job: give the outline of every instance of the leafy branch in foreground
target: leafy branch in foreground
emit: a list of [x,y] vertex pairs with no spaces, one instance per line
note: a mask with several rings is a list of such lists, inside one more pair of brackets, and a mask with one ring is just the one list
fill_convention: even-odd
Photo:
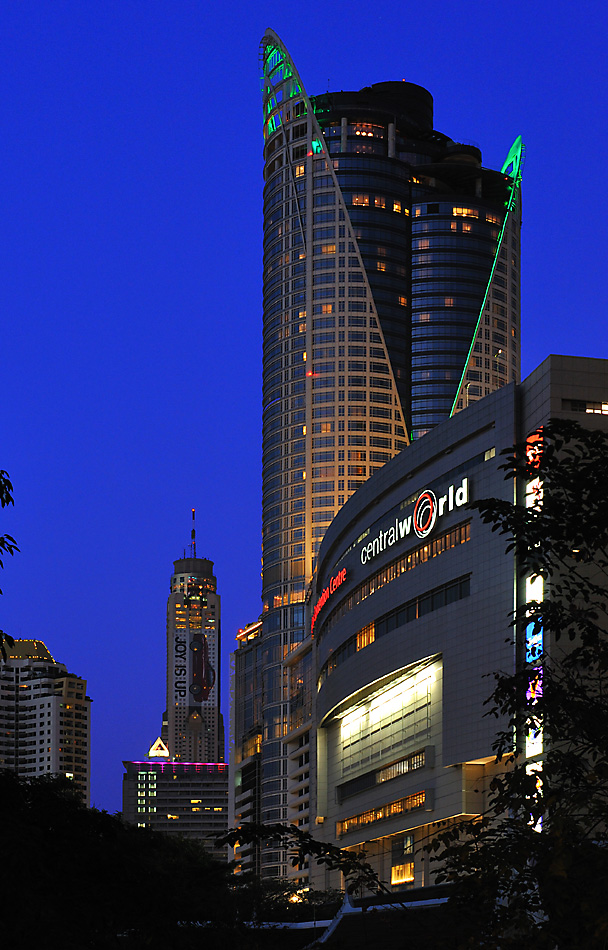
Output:
[[[12,492],[13,492],[13,487],[6,471],[0,469],[0,507],[4,508],[14,503]],[[4,552],[12,556],[19,549],[14,538],[8,534],[0,535],[0,552]],[[10,647],[14,647],[14,641],[12,637],[0,629],[0,652],[5,662],[7,658],[5,643]],[[4,566],[2,558],[0,556],[0,570]]]
[[365,861],[365,851],[358,852],[343,850],[334,845],[318,841],[307,832],[303,831],[295,825],[247,823],[221,836],[216,843],[219,846],[227,845],[232,846],[269,841],[279,842],[280,846],[289,849],[292,866],[297,868],[310,856],[320,865],[324,865],[330,870],[340,871],[344,875],[348,893],[353,893],[362,886],[375,893],[382,892],[389,893],[389,889],[380,879],[370,864]]
[[525,578],[542,578],[543,594],[515,611],[512,623],[522,660],[514,673],[496,673],[488,714],[497,718],[501,724],[493,748],[500,771],[491,780],[489,806],[483,817],[447,829],[427,847],[441,863],[435,880],[454,883],[454,901],[465,904],[476,921],[476,946],[502,950],[517,948],[533,937],[536,950],[590,950],[605,947],[608,936],[608,911],[604,883],[608,874],[608,514],[608,434],[587,430],[572,421],[552,421],[532,438],[510,450],[504,469],[527,487],[527,505],[492,499],[475,503],[483,521],[508,538],[507,551],[515,551],[518,573]]
[[[11,504],[14,505],[13,493],[13,487],[7,472],[0,470],[0,507],[4,508]],[[16,541],[12,536],[6,534],[0,536],[0,550],[12,556],[14,553],[19,551]],[[0,557],[0,569],[5,565]]]

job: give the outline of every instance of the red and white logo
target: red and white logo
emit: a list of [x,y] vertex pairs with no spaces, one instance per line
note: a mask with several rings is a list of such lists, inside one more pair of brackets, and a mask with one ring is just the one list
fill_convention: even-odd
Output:
[[427,489],[420,494],[415,504],[413,515],[413,526],[415,533],[419,538],[423,539],[429,535],[435,524],[437,517],[437,500],[433,491]]

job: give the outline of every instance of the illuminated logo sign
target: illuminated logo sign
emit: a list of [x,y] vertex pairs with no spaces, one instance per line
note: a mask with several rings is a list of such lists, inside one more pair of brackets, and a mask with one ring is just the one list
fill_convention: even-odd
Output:
[[168,748],[161,738],[159,737],[151,746],[148,753],[148,758],[162,758],[169,759],[170,755]]
[[344,567],[338,574],[331,578],[328,586],[322,592],[313,610],[311,622],[311,635],[314,630],[314,626],[318,617],[320,612],[331,596],[344,582],[346,578],[346,570]]
[[438,519],[455,508],[468,504],[469,486],[468,478],[464,477],[460,486],[450,485],[446,494],[437,498],[432,490],[426,489],[420,493],[414,504],[413,513],[402,519],[397,517],[388,529],[380,529],[377,537],[362,546],[360,556],[361,563],[365,564],[384,551],[409,535],[413,529],[415,535],[422,540],[432,532]]
[[430,490],[426,490],[420,494],[415,504],[412,519],[415,534],[422,539],[426,537],[432,530],[435,524],[437,517],[437,500],[435,494]]

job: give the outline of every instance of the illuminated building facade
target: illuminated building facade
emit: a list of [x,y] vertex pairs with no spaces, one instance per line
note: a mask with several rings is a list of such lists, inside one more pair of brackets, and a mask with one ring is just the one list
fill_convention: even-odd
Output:
[[221,606],[211,560],[196,557],[195,532],[192,528],[192,556],[175,560],[167,607],[167,708],[164,715],[161,735],[150,747],[146,762],[125,761],[123,780],[123,812],[125,819],[136,825],[200,840],[209,852],[223,859],[227,858],[227,848],[216,849],[214,840],[228,828],[228,767],[224,762],[224,739],[223,720],[220,711],[220,670]]
[[[232,654],[231,681],[231,697],[239,696],[239,702],[231,702],[230,807],[231,822],[236,825],[248,822],[261,822],[261,788],[262,698],[262,621],[257,621],[247,625],[237,633],[237,650]],[[261,868],[261,852],[263,848],[256,842],[235,848],[234,855],[238,871],[250,871],[259,875]]]
[[0,767],[14,770],[21,776],[32,778],[47,775],[62,775],[74,781],[87,806],[90,800],[90,714],[91,700],[87,695],[87,682],[68,671],[64,664],[56,662],[42,640],[15,640],[14,648],[8,648],[8,659],[0,665]]
[[123,777],[123,813],[125,820],[140,827],[148,827],[164,833],[175,834],[199,840],[211,854],[223,860],[228,856],[226,847],[217,849],[214,842],[228,828],[228,797],[227,778],[228,766],[223,763],[195,763],[149,760],[141,762],[123,762],[126,771]]
[[[377,83],[358,92],[338,92],[309,97],[282,42],[269,30],[261,43],[264,130],[263,545],[263,670],[262,821],[287,820],[290,781],[284,742],[300,715],[290,712],[290,683],[285,682],[284,659],[304,638],[304,599],[324,532],[345,501],[392,457],[462,408],[519,377],[519,257],[521,141],[517,140],[501,172],[483,168],[479,148],[458,143],[433,128],[433,97],[422,87],[406,82]],[[283,853],[269,851],[263,858],[262,876],[284,875],[288,868]],[[301,759],[292,742],[302,741],[297,729],[288,741],[289,755]],[[299,674],[292,681],[300,702]]]
[[[500,724],[483,713],[495,670],[509,671],[530,652],[529,631],[519,631],[513,644],[509,618],[515,606],[543,597],[542,585],[520,575],[513,553],[505,554],[506,539],[485,524],[467,502],[492,497],[513,501],[514,484],[501,469],[500,451],[525,438],[551,418],[572,418],[589,427],[608,430],[608,361],[551,355],[521,385],[508,385],[445,422],[386,465],[340,511],[324,537],[308,609],[315,675],[310,742],[310,820],[316,836],[345,848],[363,848],[382,879],[399,888],[433,884],[429,859],[422,848],[447,822],[483,813],[495,767],[492,743]],[[542,754],[542,736],[527,736],[525,750],[531,764]],[[314,866],[309,870],[313,886],[326,887],[340,883]],[[532,486],[519,482],[514,486],[520,503],[527,504]]]
[[162,737],[166,743],[173,761],[202,762],[224,762],[224,739],[223,720],[220,710],[220,601],[212,561],[194,556],[175,561],[167,607],[167,704]]

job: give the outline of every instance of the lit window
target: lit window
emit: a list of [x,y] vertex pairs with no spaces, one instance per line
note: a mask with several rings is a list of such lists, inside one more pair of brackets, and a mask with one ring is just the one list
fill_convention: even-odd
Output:
[[375,641],[375,628],[373,623],[363,628],[357,633],[356,644],[357,652]]
[[486,213],[486,222],[494,224],[500,224],[500,218],[496,215],[490,213]]
[[444,302],[446,307],[453,307],[454,305],[454,298],[452,297],[445,297],[445,298]]
[[336,249],[335,244],[326,244],[321,246],[321,254],[335,254]]
[[356,194],[352,196],[352,204],[356,206],[369,206],[369,196],[361,194]]
[[407,306],[407,298],[404,296],[400,296],[399,295],[398,300],[399,305],[403,306]]
[[393,201],[393,211],[396,212],[400,213],[401,211],[401,202],[399,201]]
[[380,208],[385,208],[386,206],[386,200],[384,197],[376,196],[375,199],[375,207]]
[[478,210],[470,208],[464,207],[453,207],[453,215],[456,216],[469,217],[478,218],[479,214]]
[[414,880],[414,865],[412,861],[404,864],[393,866],[391,869],[391,885],[395,885],[405,883],[412,883]]
[[377,261],[377,269],[380,271],[384,271],[386,270],[386,266],[385,262],[379,261]]

